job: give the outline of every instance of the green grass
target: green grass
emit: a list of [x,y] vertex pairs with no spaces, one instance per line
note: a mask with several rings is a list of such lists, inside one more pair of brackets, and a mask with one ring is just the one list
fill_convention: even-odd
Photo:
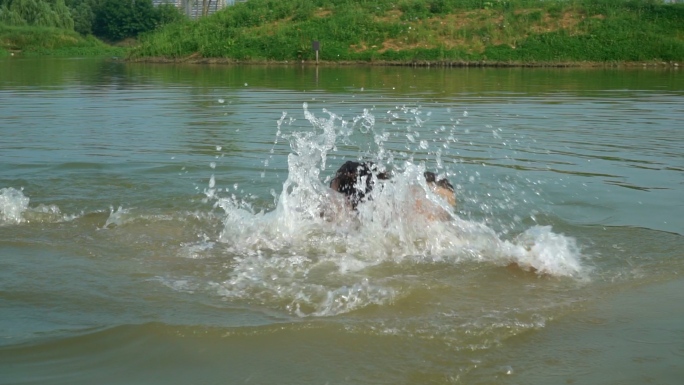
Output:
[[222,58],[243,61],[312,61],[316,57],[310,46],[313,39],[321,42],[320,59],[325,61],[454,62],[505,62],[509,63],[612,62],[664,60],[684,61],[684,4],[667,4],[654,0],[488,0],[375,0],[249,0],[197,21],[188,21],[169,25],[140,38],[140,44],[130,51],[130,59],[157,57],[176,59]]
[[125,49],[107,45],[92,36],[84,37],[73,31],[47,27],[21,26],[8,26],[0,23],[0,56],[6,56],[13,52],[23,56],[118,56],[125,56]]

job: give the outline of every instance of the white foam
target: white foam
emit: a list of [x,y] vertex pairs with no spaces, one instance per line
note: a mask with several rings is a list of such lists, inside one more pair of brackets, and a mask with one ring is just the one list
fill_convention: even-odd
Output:
[[533,226],[516,237],[513,242],[504,242],[508,248],[506,253],[513,262],[526,269],[530,269],[540,273],[557,276],[580,277],[587,271],[581,264],[581,252],[574,238],[552,232],[551,226]]
[[201,242],[197,243],[181,243],[181,256],[191,259],[201,259],[205,258],[206,252],[210,251],[214,247],[215,243],[205,240]]
[[30,199],[23,194],[22,190],[18,190],[10,187],[11,188],[4,188],[0,189],[0,225],[15,224],[25,222],[24,213],[28,208]]
[[13,225],[30,222],[42,222],[53,223],[69,221],[79,217],[79,215],[68,215],[62,213],[58,206],[40,204],[34,207],[29,207],[30,198],[24,195],[22,189],[18,189],[10,188],[0,188],[0,226],[7,225]]

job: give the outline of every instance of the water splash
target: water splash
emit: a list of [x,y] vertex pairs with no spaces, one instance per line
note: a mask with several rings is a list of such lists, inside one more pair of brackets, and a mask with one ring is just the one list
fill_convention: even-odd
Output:
[[63,214],[58,206],[40,204],[34,207],[29,207],[30,198],[25,196],[22,189],[10,188],[0,188],[0,226],[15,225],[30,222],[55,223],[59,222],[70,221],[80,216],[75,214],[71,215]]
[[[328,316],[344,313],[368,306],[392,303],[399,293],[384,277],[370,277],[365,272],[368,268],[382,264],[479,263],[496,266],[514,265],[547,276],[582,278],[585,272],[580,251],[574,239],[552,231],[551,227],[535,225],[512,237],[499,233],[482,221],[461,218],[455,209],[433,192],[426,183],[423,174],[427,169],[425,162],[415,162],[411,154],[386,148],[385,144],[394,134],[378,128],[378,119],[368,110],[350,122],[324,109],[325,117],[316,117],[304,103],[304,116],[311,126],[309,130],[284,133],[285,114],[279,121],[278,137],[288,141],[292,151],[287,157],[288,173],[273,210],[256,212],[252,204],[237,197],[217,197],[215,206],[224,212],[223,227],[218,240],[234,258],[225,281],[211,283],[214,291],[227,298],[239,298],[266,303],[277,303],[298,316]],[[358,157],[375,161],[382,170],[391,169],[392,178],[387,181],[378,181],[368,200],[359,204],[357,212],[347,209],[340,194],[329,189],[322,180],[329,154],[335,150],[337,141],[349,142],[353,134],[358,133],[373,137],[374,148]],[[401,107],[399,111],[413,115],[413,119],[406,118],[408,150],[424,150],[432,146],[427,139],[420,139],[419,128],[429,120],[420,116],[420,111]],[[444,148],[436,152],[440,167],[444,167]],[[445,141],[456,141],[450,131]],[[447,167],[442,175],[454,175]]]
[[24,214],[28,208],[30,199],[23,194],[22,190],[18,190],[13,188],[2,188],[0,191],[0,224],[6,225],[9,224],[17,224],[25,221]]
[[115,211],[113,207],[110,207],[110,214],[107,219],[104,225],[103,224],[103,229],[105,229],[123,225],[123,224],[136,219],[137,218],[130,215],[130,209],[126,209],[120,206]]

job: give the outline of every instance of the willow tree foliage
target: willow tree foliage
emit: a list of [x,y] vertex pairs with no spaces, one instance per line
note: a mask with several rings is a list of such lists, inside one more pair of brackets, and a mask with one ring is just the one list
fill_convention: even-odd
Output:
[[3,0],[0,6],[0,22],[9,25],[22,25],[52,27],[73,30],[74,26],[74,22],[69,9],[63,0]]
[[82,35],[93,35],[109,41],[119,41],[127,38],[136,37],[140,34],[151,31],[162,25],[180,21],[185,17],[181,11],[172,4],[165,4],[155,7],[151,0],[0,0],[0,23],[13,26],[36,26],[53,27],[76,31]]
[[0,7],[0,22],[8,25],[17,26],[26,25],[26,21],[21,17],[19,13],[9,8],[7,4],[2,4]]

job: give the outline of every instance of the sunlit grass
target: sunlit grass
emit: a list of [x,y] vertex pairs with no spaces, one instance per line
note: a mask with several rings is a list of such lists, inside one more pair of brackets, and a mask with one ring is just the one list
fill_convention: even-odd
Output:
[[125,49],[108,46],[92,36],[84,37],[73,31],[47,27],[23,26],[7,26],[0,23],[0,51],[8,53],[15,51],[24,56],[92,56],[115,55],[121,56],[125,55]]
[[140,39],[140,45],[131,50],[131,58],[152,57],[185,58],[226,58],[238,60],[314,60],[315,54],[311,48],[311,40],[321,41],[320,59],[331,61],[476,61],[523,62],[684,60],[684,4],[667,4],[654,0],[508,0],[382,0],[372,1],[332,0],[249,0],[226,9],[206,18],[169,25]]

